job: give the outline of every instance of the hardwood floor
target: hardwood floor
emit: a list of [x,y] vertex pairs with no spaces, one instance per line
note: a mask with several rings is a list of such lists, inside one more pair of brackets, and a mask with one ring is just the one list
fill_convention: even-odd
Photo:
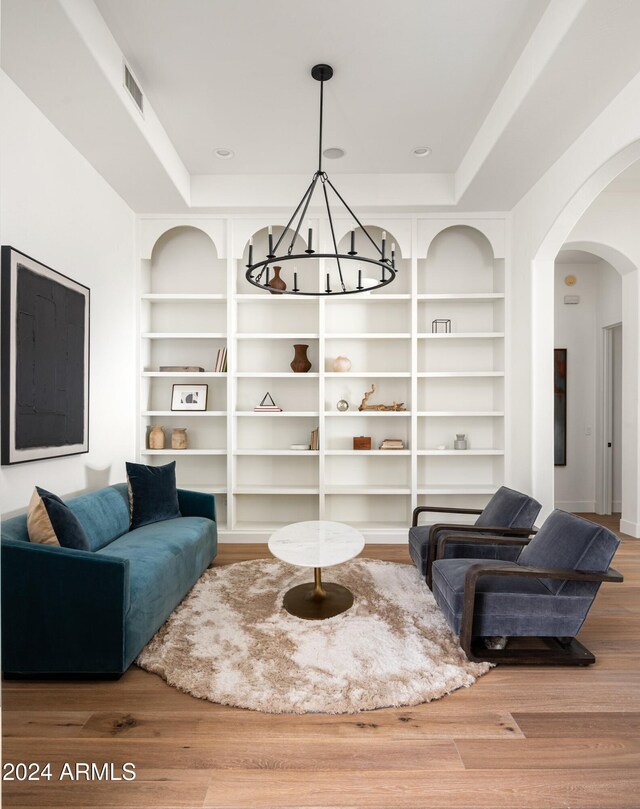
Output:
[[[4,806],[14,809],[61,807],[66,809],[124,807],[249,807],[256,809],[288,807],[353,807],[425,809],[554,809],[561,807],[576,809],[638,809],[640,800],[640,540],[624,539],[614,564],[626,576],[623,585],[604,585],[579,638],[599,659],[590,668],[496,668],[470,688],[460,690],[436,702],[406,709],[387,709],[355,715],[270,715],[219,706],[187,696],[166,685],[160,678],[133,667],[118,682],[4,682],[3,762],[51,762],[54,778],[48,782],[3,782]],[[117,775],[123,762],[135,762],[138,778],[131,782],[73,782],[56,780],[64,762],[114,763]],[[215,565],[270,555],[263,545],[222,545]],[[367,546],[363,555],[400,562],[410,561],[405,546]]]

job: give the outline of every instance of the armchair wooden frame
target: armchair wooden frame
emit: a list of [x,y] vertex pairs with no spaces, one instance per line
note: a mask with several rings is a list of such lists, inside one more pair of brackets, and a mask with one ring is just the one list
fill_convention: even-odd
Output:
[[[545,644],[545,648],[486,649],[473,639],[473,624],[475,615],[477,582],[483,576],[506,576],[555,579],[568,581],[605,582],[621,583],[624,577],[617,570],[610,568],[605,572],[559,569],[505,565],[488,565],[484,562],[479,562],[470,566],[465,577],[464,598],[460,634],[460,644],[469,660],[476,662],[489,662],[513,665],[576,665],[585,666],[594,663],[596,659],[592,653],[574,637],[542,637],[538,639]],[[439,550],[441,554],[447,542],[468,538],[450,535],[441,539]],[[523,544],[521,539],[496,538],[497,544]],[[475,539],[481,542],[485,540]]]
[[[428,538],[426,562],[426,574],[425,578],[428,588],[432,588],[432,565],[436,558],[436,554],[439,542],[444,537],[448,537],[448,541],[469,542],[473,540],[480,542],[485,541],[475,537],[464,536],[465,533],[481,534],[488,534],[486,544],[517,544],[526,545],[535,534],[538,528],[514,528],[506,526],[481,526],[470,524],[437,523],[432,525]],[[420,514],[424,512],[467,514],[478,515],[482,514],[482,510],[476,509],[430,506],[418,506],[413,510],[412,527],[417,527]],[[511,537],[518,538],[518,543],[502,543],[495,541],[500,537]],[[448,532],[455,531],[455,536]]]

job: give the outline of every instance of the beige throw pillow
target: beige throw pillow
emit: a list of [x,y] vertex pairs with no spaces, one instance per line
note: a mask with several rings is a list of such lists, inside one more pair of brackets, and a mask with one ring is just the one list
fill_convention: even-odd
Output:
[[29,504],[27,519],[27,525],[30,542],[44,544],[55,546],[59,546],[59,542],[57,538],[47,511],[40,495],[35,488]]

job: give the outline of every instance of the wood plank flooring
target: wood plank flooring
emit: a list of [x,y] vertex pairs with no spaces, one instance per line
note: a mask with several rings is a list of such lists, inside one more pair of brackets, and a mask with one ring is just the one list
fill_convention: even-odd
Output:
[[[462,689],[434,703],[403,709],[387,709],[350,716],[304,715],[269,715],[215,705],[180,693],[155,676],[133,667],[118,682],[4,682],[3,687],[3,762],[50,762],[55,778],[65,762],[114,763],[117,775],[123,762],[136,763],[137,779],[131,782],[3,782],[3,806],[18,809],[58,807],[78,809],[210,807],[214,809],[292,809],[296,808],[417,809],[639,809],[640,797],[640,541],[625,537],[614,564],[625,576],[624,585],[604,585],[580,637],[599,659],[589,668],[496,668],[470,689]],[[215,565],[270,555],[264,545],[222,545]],[[405,547],[373,545],[363,555],[403,563],[410,561]]]

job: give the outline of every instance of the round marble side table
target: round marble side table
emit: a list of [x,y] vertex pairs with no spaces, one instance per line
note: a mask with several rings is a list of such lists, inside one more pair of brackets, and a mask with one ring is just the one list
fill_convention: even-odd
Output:
[[306,521],[296,523],[280,528],[270,536],[268,547],[273,556],[289,564],[314,569],[314,584],[306,583],[292,588],[284,595],[283,606],[291,614],[303,619],[320,620],[332,617],[349,609],[353,603],[353,594],[344,586],[334,583],[323,583],[321,574],[322,568],[340,564],[357,556],[364,547],[364,538],[360,532],[346,524],[328,521]]

